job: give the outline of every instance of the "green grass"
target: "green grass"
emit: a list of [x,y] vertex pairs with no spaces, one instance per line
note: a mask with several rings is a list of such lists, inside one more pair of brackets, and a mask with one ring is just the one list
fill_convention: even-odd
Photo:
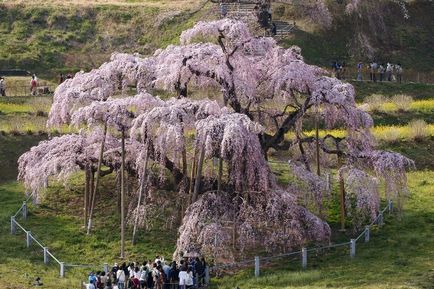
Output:
[[170,44],[178,43],[178,37],[182,31],[193,26],[207,11],[208,7],[194,14],[189,13],[194,10],[191,5],[175,6],[181,9],[179,14],[173,17],[166,17],[167,9],[172,5],[144,5],[139,7],[113,4],[101,5],[94,3],[87,5],[40,5],[28,5],[23,3],[19,5],[0,3],[0,44],[0,68],[19,68],[38,73],[55,79],[60,72],[72,73],[82,69],[86,71],[98,66],[109,59],[111,53],[118,51],[133,53],[138,52],[145,55],[153,53],[156,49],[164,47]]

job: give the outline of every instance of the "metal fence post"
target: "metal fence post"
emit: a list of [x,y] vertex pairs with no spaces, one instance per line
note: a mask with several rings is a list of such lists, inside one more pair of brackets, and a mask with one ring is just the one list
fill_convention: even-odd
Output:
[[378,225],[379,227],[383,226],[384,222],[383,219],[383,215],[381,212],[378,217]]
[[22,209],[22,213],[23,219],[25,219],[26,221],[27,217],[27,205],[26,201],[23,201]]
[[48,264],[49,262],[48,248],[46,247],[43,248],[44,260],[44,264]]
[[365,228],[365,243],[369,242],[370,238],[370,228],[371,227],[367,226]]
[[60,262],[60,277],[63,277],[61,278],[65,277],[64,262]]
[[307,250],[304,246],[302,249],[302,268],[305,269],[307,268]]
[[27,231],[26,234],[27,248],[29,248],[31,246],[32,242],[31,231]]
[[259,256],[255,256],[255,277],[259,277],[260,273],[260,261]]
[[388,211],[389,209],[389,214],[391,214],[393,210],[393,201],[391,200],[390,199],[388,205],[389,203]]
[[103,270],[105,273],[108,273],[108,263],[104,263]]
[[16,234],[16,228],[15,217],[13,216],[11,216],[11,234],[14,234],[12,235]]
[[350,257],[353,258],[355,257],[356,253],[356,241],[355,239],[351,239],[350,242]]

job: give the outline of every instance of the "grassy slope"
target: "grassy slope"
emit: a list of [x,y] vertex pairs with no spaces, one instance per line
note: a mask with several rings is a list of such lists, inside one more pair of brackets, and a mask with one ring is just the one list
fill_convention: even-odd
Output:
[[[146,55],[160,48],[176,42],[181,31],[192,26],[198,19],[211,19],[217,16],[217,10],[210,11],[210,4],[194,15],[189,15],[204,2],[199,0],[165,1],[144,0],[140,1],[106,0],[94,1],[72,0],[67,2],[58,0],[42,1],[29,1],[1,0],[0,5],[0,42],[0,68],[20,68],[33,71],[54,77],[58,72],[73,72],[80,69],[86,70],[99,65],[108,59],[111,53],[116,51],[129,52],[138,52]],[[394,5],[385,20],[388,27],[387,39],[372,37],[373,44],[377,49],[376,56],[381,60],[403,63],[405,69],[410,68],[431,71],[434,64],[434,55],[432,51],[434,40],[432,36],[434,4],[416,0],[410,7],[411,19],[403,21],[401,13]],[[349,17],[339,17],[333,28],[325,31],[313,30],[310,24],[302,25],[302,29],[296,31],[293,37],[282,42],[286,45],[299,45],[303,50],[303,54],[308,62],[328,67],[333,59],[346,60],[348,64],[355,63],[359,60],[349,49],[355,25]],[[291,12],[275,8],[275,16],[288,20],[295,19]],[[304,19],[297,19],[298,23],[305,23]]]
[[87,5],[78,5],[74,3],[67,5],[30,5],[18,4],[14,1],[3,1],[7,4],[0,4],[0,44],[0,68],[20,68],[36,72],[40,74],[54,76],[59,71],[72,72],[81,69],[88,70],[99,65],[109,59],[110,54],[117,51],[146,54],[152,53],[158,48],[177,42],[180,32],[190,27],[199,19],[205,17],[209,18],[207,7],[197,13],[191,14],[202,1],[167,1],[162,4],[156,1],[145,1],[142,5],[119,5],[113,2],[124,2],[128,4],[129,1],[113,1],[109,3],[87,3]]

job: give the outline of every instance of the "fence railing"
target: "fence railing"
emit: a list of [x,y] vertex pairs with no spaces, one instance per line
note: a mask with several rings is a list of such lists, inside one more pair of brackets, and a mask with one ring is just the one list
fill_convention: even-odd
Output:
[[[27,204],[30,198],[28,198],[21,206],[14,215],[12,215],[10,220],[11,232],[12,236],[18,234],[17,229],[18,229],[24,233],[26,237],[26,245],[28,249],[33,245],[39,246],[43,251],[43,258],[44,264],[48,265],[52,259],[54,261],[59,265],[59,273],[60,277],[65,277],[65,272],[67,267],[75,267],[92,268],[99,267],[94,265],[78,264],[68,264],[64,262],[59,260],[44,244],[33,235],[31,231],[26,229],[26,228],[16,220],[21,216],[24,221],[28,218],[28,208]],[[104,263],[103,268],[104,272],[108,273],[108,263]]]
[[[6,84],[5,87],[5,96],[12,97],[36,96],[49,95],[53,94],[57,87],[56,85],[40,84],[39,84],[33,92],[30,87],[31,86],[23,85],[10,85]],[[1,98],[1,93],[0,96]]]
[[392,212],[393,208],[393,203],[390,199],[387,204],[379,213],[376,217],[370,224],[365,226],[364,230],[356,237],[351,239],[347,242],[332,244],[326,246],[309,248],[304,247],[299,251],[290,252],[285,254],[274,255],[270,256],[255,256],[254,259],[241,261],[236,263],[219,265],[213,267],[214,270],[225,269],[229,268],[247,266],[254,263],[254,274],[256,278],[260,276],[261,261],[265,262],[269,261],[273,259],[277,259],[294,256],[299,256],[301,263],[301,268],[306,269],[308,266],[308,254],[311,253],[321,251],[327,249],[342,247],[348,247],[349,256],[354,259],[356,255],[356,244],[363,236],[365,244],[370,241],[370,235],[371,227],[376,224],[380,227],[384,225],[384,215],[386,211]]

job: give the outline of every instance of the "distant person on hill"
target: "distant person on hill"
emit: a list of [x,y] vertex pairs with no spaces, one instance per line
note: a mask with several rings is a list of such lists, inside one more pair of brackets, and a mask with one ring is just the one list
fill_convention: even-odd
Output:
[[221,16],[222,18],[226,18],[227,14],[227,9],[226,5],[225,5],[222,3],[220,3],[220,8]]
[[0,95],[2,96],[6,96],[6,89],[5,82],[3,77],[0,77]]
[[273,36],[276,36],[277,32],[277,28],[275,23],[273,21],[272,26],[272,27],[271,31]]
[[64,74],[62,73],[60,73],[59,80],[59,84],[62,84],[64,82],[65,78]]
[[403,71],[402,67],[400,63],[398,63],[395,67],[397,82],[401,84],[402,82],[402,71]]
[[360,60],[357,65],[357,81],[363,81],[363,64]]
[[32,95],[35,96],[37,92],[37,78],[35,74],[33,74],[32,77],[30,84],[30,90]]

